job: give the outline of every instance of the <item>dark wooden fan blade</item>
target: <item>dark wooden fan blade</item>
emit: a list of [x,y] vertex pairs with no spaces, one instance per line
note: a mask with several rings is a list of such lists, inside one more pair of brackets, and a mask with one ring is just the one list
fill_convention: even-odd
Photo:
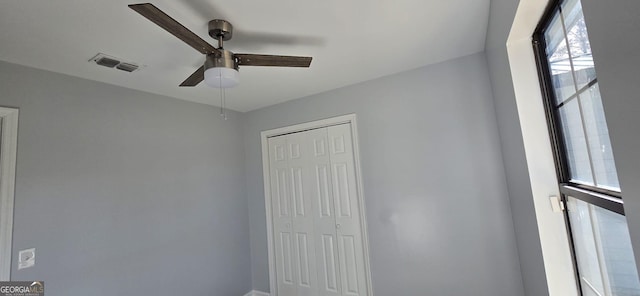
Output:
[[150,3],[143,3],[127,5],[132,9],[180,39],[203,54],[213,53],[218,51],[217,49],[205,41],[194,33]]
[[267,55],[245,54],[236,54],[234,55],[238,60],[238,64],[244,66],[265,66],[288,67],[309,67],[313,57],[287,56]]
[[184,81],[179,85],[182,87],[191,87],[195,86],[204,80],[204,66],[202,66],[193,73]]

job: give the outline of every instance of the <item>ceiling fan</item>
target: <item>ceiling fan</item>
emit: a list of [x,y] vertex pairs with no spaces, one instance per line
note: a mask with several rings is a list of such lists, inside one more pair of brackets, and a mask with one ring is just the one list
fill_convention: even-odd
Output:
[[233,27],[231,23],[225,20],[217,19],[211,20],[208,25],[210,36],[218,41],[218,48],[210,44],[150,3],[127,5],[132,9],[183,41],[201,53],[207,56],[203,66],[198,69],[179,85],[183,87],[192,87],[197,85],[202,81],[213,87],[222,88],[228,88],[237,85],[239,81],[239,66],[264,66],[287,67],[309,67],[313,57],[247,54],[237,54],[223,48],[223,42],[231,39],[233,35]]

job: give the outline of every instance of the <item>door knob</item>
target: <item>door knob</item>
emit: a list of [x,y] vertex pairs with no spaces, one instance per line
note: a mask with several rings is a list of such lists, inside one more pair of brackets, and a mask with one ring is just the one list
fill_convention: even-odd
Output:
[[341,225],[340,224],[336,224],[336,229],[340,229]]

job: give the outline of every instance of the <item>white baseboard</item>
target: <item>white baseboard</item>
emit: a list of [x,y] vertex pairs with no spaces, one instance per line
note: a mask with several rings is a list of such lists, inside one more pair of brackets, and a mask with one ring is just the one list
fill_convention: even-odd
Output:
[[270,294],[268,293],[255,290],[253,290],[243,296],[269,296]]

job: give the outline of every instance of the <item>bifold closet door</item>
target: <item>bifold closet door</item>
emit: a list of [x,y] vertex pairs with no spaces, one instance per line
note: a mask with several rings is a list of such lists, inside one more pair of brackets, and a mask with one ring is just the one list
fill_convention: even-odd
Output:
[[294,270],[293,239],[293,235],[289,188],[291,175],[289,171],[287,146],[285,137],[269,138],[269,146],[270,180],[272,207],[272,238],[274,246],[277,283],[277,288],[279,295],[285,296],[290,295],[296,295],[297,289],[297,281]]
[[304,296],[308,295],[329,296],[347,295],[352,296],[367,295],[363,246],[355,172],[355,166],[350,124],[344,124],[275,137],[268,139],[269,153],[272,221],[278,296]]
[[291,182],[290,188],[291,192],[292,221],[294,244],[294,268],[297,278],[297,295],[304,296],[313,296],[317,295],[317,281],[316,252],[314,240],[314,220],[312,208],[311,192],[312,188],[309,181],[309,173],[310,169],[309,160],[311,152],[307,137],[309,133],[296,133],[287,136],[286,141],[289,152],[289,170],[291,174],[290,178]]
[[270,170],[272,205],[273,231],[276,256],[278,295],[285,296],[314,296],[318,294],[314,220],[312,207],[310,174],[311,168],[309,161],[311,151],[306,133],[298,133],[269,139],[270,157]]
[[335,221],[341,290],[341,295],[350,296],[368,296],[364,260],[364,254],[361,219],[361,211],[358,199],[358,191],[355,172],[355,160],[351,129],[349,123],[335,126],[328,127],[329,153],[331,165],[331,171],[335,217]]
[[315,231],[315,245],[317,262],[319,295],[324,296],[341,296],[339,262],[337,244],[337,231],[336,226],[333,188],[331,174],[331,164],[329,148],[328,131],[326,127],[305,132],[311,147],[310,160],[310,171],[308,183],[312,189],[311,196],[313,211]]

